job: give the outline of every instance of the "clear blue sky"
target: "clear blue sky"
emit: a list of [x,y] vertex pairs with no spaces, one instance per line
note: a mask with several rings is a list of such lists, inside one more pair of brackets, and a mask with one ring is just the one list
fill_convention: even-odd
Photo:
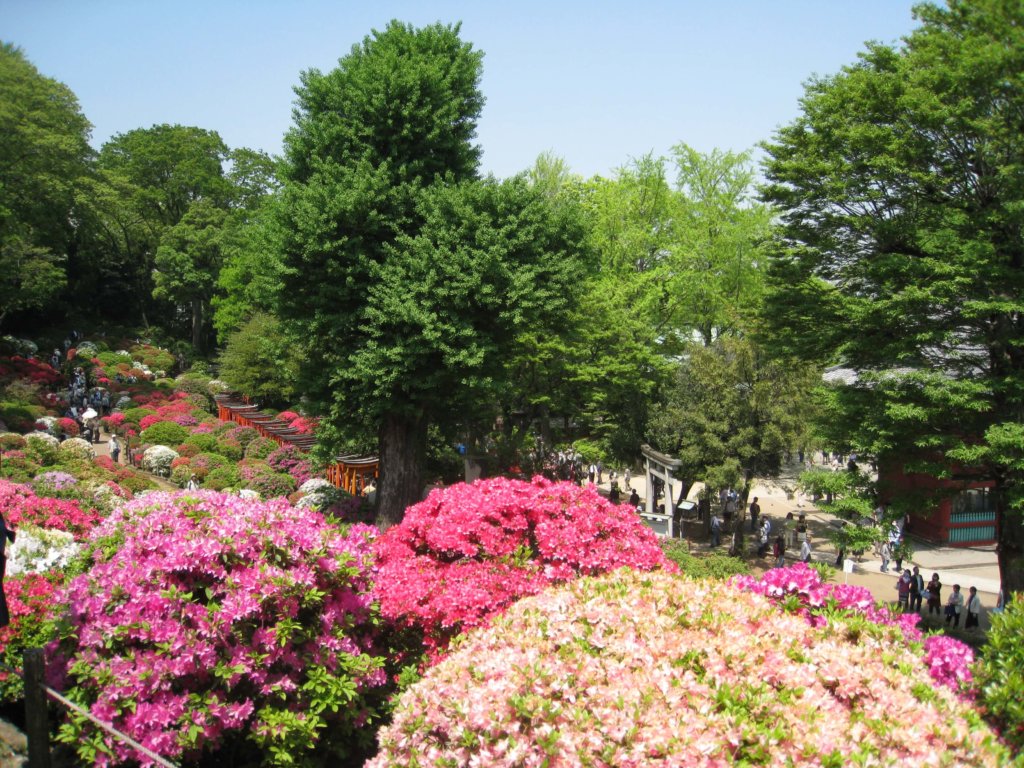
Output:
[[94,127],[93,144],[98,147],[112,135],[161,123],[178,123],[216,130],[230,147],[248,146],[279,154],[282,136],[291,124],[293,89],[304,69],[330,70],[364,36],[395,18],[415,24],[462,21],[462,38],[485,52],[482,88],[486,101],[478,132],[485,170],[503,178],[530,167],[539,153],[550,149],[580,175],[606,174],[649,151],[662,155],[681,140],[701,150],[747,150],[798,115],[803,82],[815,74],[826,75],[853,61],[867,39],[893,43],[913,29],[912,0],[636,0],[632,2],[441,0],[422,2],[382,0],[0,0],[0,39],[20,46],[41,72],[70,86]]

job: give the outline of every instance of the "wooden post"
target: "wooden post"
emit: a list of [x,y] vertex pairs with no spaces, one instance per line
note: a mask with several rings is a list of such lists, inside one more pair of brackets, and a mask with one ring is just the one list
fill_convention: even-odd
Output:
[[28,746],[28,768],[47,768],[51,767],[49,744],[48,705],[46,694],[43,687],[45,666],[42,648],[26,648],[23,655],[25,699],[26,731]]

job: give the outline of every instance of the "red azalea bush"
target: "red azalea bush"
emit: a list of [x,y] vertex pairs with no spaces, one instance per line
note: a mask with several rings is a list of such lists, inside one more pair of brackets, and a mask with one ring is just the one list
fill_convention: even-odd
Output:
[[61,380],[61,374],[47,363],[37,359],[29,359],[19,356],[14,356],[0,360],[0,383],[5,383],[17,379],[25,379],[44,387],[50,388],[58,384]]
[[58,419],[57,425],[59,430],[70,437],[78,436],[80,433],[80,429],[76,421],[70,418],[64,417]]
[[24,649],[32,647],[43,647],[53,638],[53,625],[64,608],[56,594],[64,579],[63,571],[51,571],[44,574],[20,574],[7,578],[3,584],[10,616],[10,625],[0,629],[0,659],[4,663],[0,668],[0,699],[12,702],[23,696],[24,688],[21,677],[7,670],[22,668]]
[[26,523],[40,527],[65,531],[71,533],[78,541],[83,539],[101,518],[94,509],[83,510],[77,500],[68,500],[37,496],[29,487],[0,479],[0,511],[9,526],[15,528]]
[[536,477],[530,482],[498,478],[434,489],[424,501],[409,507],[401,524],[390,528],[375,544],[380,569],[376,589],[383,617],[399,626],[421,630],[428,653],[436,657],[458,633],[483,624],[522,597],[538,593],[548,585],[564,582],[577,576],[601,574],[626,565],[639,569],[672,568],[652,531],[628,508],[610,503],[592,488]]

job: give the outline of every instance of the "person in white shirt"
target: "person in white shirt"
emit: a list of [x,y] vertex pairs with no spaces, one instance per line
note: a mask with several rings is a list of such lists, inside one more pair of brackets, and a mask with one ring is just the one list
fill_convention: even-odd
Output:
[[811,558],[810,536],[805,536],[801,544],[800,553],[800,560],[805,563],[809,563]]
[[969,595],[966,602],[966,611],[967,613],[964,626],[967,629],[979,626],[979,619],[982,606],[978,596],[976,587],[972,586],[969,589]]

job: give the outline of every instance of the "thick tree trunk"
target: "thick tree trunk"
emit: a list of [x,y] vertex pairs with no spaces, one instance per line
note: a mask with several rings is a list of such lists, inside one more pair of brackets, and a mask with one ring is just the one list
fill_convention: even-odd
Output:
[[378,492],[378,506],[376,522],[382,532],[403,519],[406,508],[421,500],[423,485],[422,474],[425,455],[427,425],[424,419],[414,420],[394,415],[385,416],[380,432],[380,472]]
[[1024,526],[1020,514],[1006,509],[1006,494],[997,486],[997,522],[998,530],[997,557],[1002,588],[1007,603],[1013,593],[1024,593]]

